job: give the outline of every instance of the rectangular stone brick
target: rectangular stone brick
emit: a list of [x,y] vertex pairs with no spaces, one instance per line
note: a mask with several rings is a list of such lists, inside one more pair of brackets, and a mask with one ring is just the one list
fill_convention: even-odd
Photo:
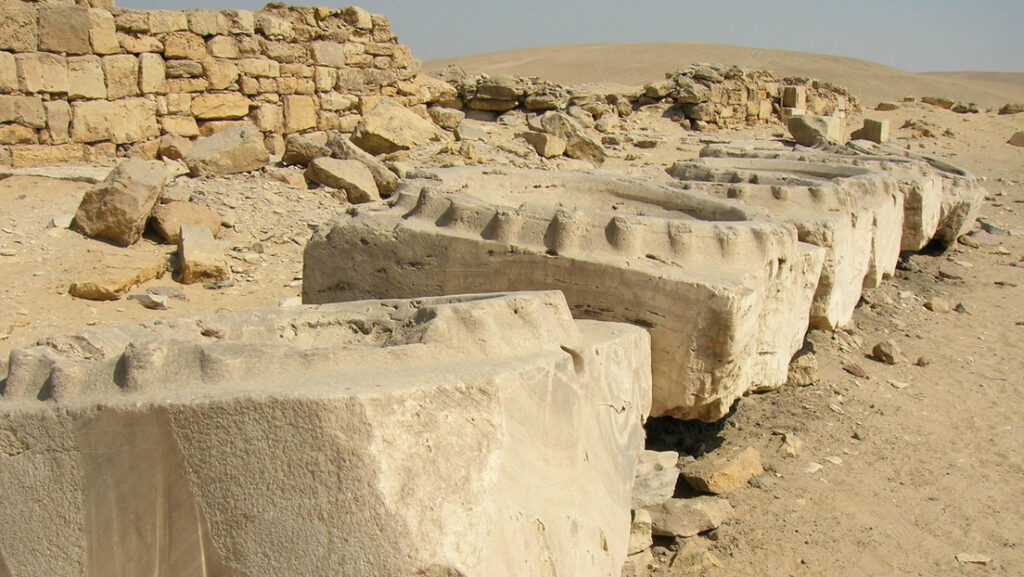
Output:
[[350,94],[344,94],[336,92],[328,92],[319,95],[320,101],[320,108],[324,110],[335,111],[342,111],[353,110],[358,106],[359,100],[357,96]]
[[236,82],[239,77],[239,69],[234,61],[223,59],[215,59],[207,58],[202,64],[204,75],[209,82],[210,88],[214,90],[221,90],[229,88]]
[[227,19],[219,12],[211,10],[196,9],[185,11],[188,22],[188,29],[192,32],[201,36],[213,36],[221,34],[226,34],[228,25]]
[[81,163],[87,160],[87,148],[79,144],[66,144],[64,145],[24,145],[11,147],[12,167],[21,168],[35,166],[74,163]]
[[168,92],[179,93],[194,93],[203,92],[208,89],[208,81],[204,78],[177,78],[167,80],[167,86]]
[[102,59],[107,90],[107,97],[112,100],[119,99],[140,94],[140,72],[139,60],[136,56],[128,54],[106,56]]
[[61,100],[56,100],[45,103],[47,126],[48,144],[62,144],[70,142],[70,133],[71,111],[68,102]]
[[38,50],[38,37],[37,10],[35,5],[16,1],[2,1],[0,5],[0,50],[9,50],[17,52],[32,52]]
[[329,67],[319,66],[315,68],[314,79],[317,91],[324,92],[328,92],[332,90],[337,80],[335,69]]
[[283,99],[284,123],[284,133],[294,133],[315,128],[317,124],[317,103],[311,96],[288,96]]
[[72,104],[72,123],[71,138],[76,142],[85,143],[103,141],[110,141],[116,144],[126,144],[138,142],[160,136],[156,116],[156,102],[143,98],[132,98],[112,102],[102,101],[81,101]]
[[90,100],[92,101],[80,101],[72,103],[72,120],[71,137],[74,142],[86,143],[110,140],[113,109],[110,102],[104,101]]
[[163,45],[157,38],[150,36],[139,36],[123,33],[118,33],[118,42],[124,51],[132,54],[149,53],[163,53]]
[[295,94],[312,95],[316,93],[316,86],[314,80],[311,78],[296,78]]
[[149,18],[149,31],[154,34],[162,34],[188,30],[188,23],[187,14],[177,11],[157,10],[148,12]]
[[119,32],[145,34],[150,33],[150,15],[148,11],[136,10],[120,10],[114,15],[116,28]]
[[157,97],[158,109],[158,114],[165,115],[190,114],[192,95],[188,93],[169,93],[164,96]]
[[[301,78],[313,78],[315,73],[314,67],[305,64],[293,63],[284,63],[280,65],[280,74],[283,76],[287,76]],[[324,68],[328,70],[330,68]]]
[[0,145],[37,144],[38,138],[36,130],[32,128],[16,124],[2,124],[0,127]]
[[173,32],[164,37],[164,56],[168,59],[179,59],[202,60],[206,55],[206,45],[202,37],[190,32]]
[[239,119],[248,115],[252,102],[241,94],[233,92],[219,93],[204,94],[194,97],[190,108],[193,115],[196,119],[204,120]]
[[273,60],[258,58],[239,59],[237,63],[239,71],[244,75],[259,78],[263,77],[274,78],[281,76],[280,64]]
[[254,18],[253,12],[244,10],[226,10],[221,12],[227,22],[227,32],[231,34],[242,35],[251,35],[255,33]]
[[39,7],[39,49],[43,51],[72,54],[87,54],[91,52],[89,37],[90,22],[88,8],[65,4],[44,4]]
[[83,99],[105,99],[107,95],[106,85],[102,59],[98,56],[79,56],[68,59],[68,73],[69,85],[68,98],[72,100]]
[[204,76],[203,63],[193,60],[170,60],[165,63],[166,69],[166,77],[171,79],[184,78],[199,78]]
[[[283,95],[291,95],[297,92],[298,79],[289,77],[283,77],[276,80],[276,90],[263,89],[262,92],[277,92]],[[263,87],[261,82],[261,84],[261,90]]]
[[165,64],[164,59],[158,54],[146,53],[139,56],[140,70],[140,76],[139,85],[140,89],[143,94],[162,94],[167,92],[167,82]]
[[216,36],[206,41],[207,51],[210,56],[218,58],[224,58],[233,59],[239,57],[239,51],[237,42],[232,36]]
[[14,55],[8,52],[0,52],[0,93],[6,93],[18,91],[18,81],[16,63]]
[[316,64],[338,68],[346,66],[346,56],[345,45],[333,42],[318,41],[312,43],[311,47],[313,59]]
[[[243,76],[239,82],[241,94],[252,96],[260,93],[260,80],[251,77]],[[262,79],[265,80],[274,80],[272,79]]]
[[36,93],[40,92],[53,93],[68,93],[68,71],[66,58],[55,54],[45,53],[28,53],[15,55],[19,84],[19,88],[21,92]]
[[106,10],[96,8],[92,8],[88,10],[89,22],[89,39],[91,47],[93,53],[103,55],[119,53],[122,50],[118,40],[115,22],[113,16]]
[[165,116],[160,118],[160,124],[163,132],[169,134],[173,134],[188,138],[198,137],[200,133],[198,125],[195,119],[191,116]]
[[281,132],[283,125],[283,116],[281,107],[274,104],[264,103],[254,110],[253,117],[254,123],[263,132]]
[[309,52],[306,46],[302,44],[283,42],[268,42],[265,43],[264,50],[265,55],[275,61],[283,63],[303,63],[308,61],[310,57]]

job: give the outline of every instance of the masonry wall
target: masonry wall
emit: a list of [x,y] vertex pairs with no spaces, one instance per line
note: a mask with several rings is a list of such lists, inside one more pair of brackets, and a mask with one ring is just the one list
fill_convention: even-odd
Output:
[[418,66],[407,47],[398,43],[387,19],[359,8],[291,7],[276,2],[257,12],[238,10],[139,11],[115,8],[109,0],[50,3],[0,0],[0,164],[23,166],[40,163],[89,161],[126,153],[130,148],[153,142],[165,133],[191,137],[210,134],[233,124],[252,121],[264,132],[269,149],[280,150],[284,135],[317,130],[353,131],[361,107],[381,96],[397,97],[410,107],[428,100],[415,80]]

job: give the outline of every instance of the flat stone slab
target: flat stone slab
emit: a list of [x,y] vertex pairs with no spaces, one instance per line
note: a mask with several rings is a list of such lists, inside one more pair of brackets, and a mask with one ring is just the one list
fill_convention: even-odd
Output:
[[637,326],[572,319],[564,298],[556,291],[361,302],[223,314],[83,332],[14,351],[0,403],[0,480],[6,491],[0,513],[0,568],[18,577],[122,575],[354,575],[572,576],[617,575],[626,556],[630,524],[630,499],[634,463],[643,446],[643,426],[650,404],[649,336]]
[[319,303],[375,298],[396,298],[504,290],[563,290],[576,318],[626,321],[651,330],[654,383],[652,414],[711,420],[723,417],[737,398],[750,391],[784,385],[790,358],[801,346],[825,250],[799,241],[795,225],[759,217],[761,213],[738,204],[642,180],[600,173],[568,173],[486,168],[457,168],[422,171],[402,184],[393,202],[358,208],[336,218],[316,233],[305,251],[303,301]]

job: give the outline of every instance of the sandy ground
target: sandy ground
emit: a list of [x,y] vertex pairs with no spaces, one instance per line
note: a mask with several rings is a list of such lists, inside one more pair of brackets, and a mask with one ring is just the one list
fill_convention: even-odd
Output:
[[704,43],[646,43],[642,44],[595,44],[541,47],[424,62],[424,71],[442,70],[447,64],[456,64],[469,72],[534,76],[569,85],[605,85],[612,83],[635,86],[662,79],[665,73],[683,68],[692,63],[718,63],[773,71],[784,76],[805,76],[831,82],[851,89],[863,102],[872,107],[882,100],[898,100],[905,96],[941,96],[975,103],[983,107],[998,107],[1008,102],[1024,102],[1024,74],[963,72],[917,74],[866,61],[843,57],[765,49],[755,49]]
[[[897,145],[941,155],[988,179],[982,216],[1012,232],[979,249],[957,245],[944,253],[913,256],[907,270],[867,293],[851,328],[808,335],[821,369],[817,385],[746,397],[732,416],[715,425],[693,427],[679,443],[687,448],[725,453],[752,445],[761,451],[767,472],[749,486],[727,496],[738,514],[707,543],[713,556],[701,573],[712,577],[816,575],[1024,576],[1024,149],[1005,144],[1012,132],[1024,129],[1024,115],[959,114],[919,104],[870,116],[892,119],[895,128],[912,119],[936,134],[929,138],[910,128],[893,130]],[[52,217],[73,212],[88,184],[21,176],[0,180],[0,356],[49,335],[70,333],[91,326],[123,324],[226,310],[272,307],[300,293],[302,249],[313,228],[346,207],[325,190],[293,188],[259,173],[223,179],[177,181],[196,200],[234,217],[236,225],[223,233],[235,270],[235,286],[218,290],[176,284],[170,273],[131,292],[164,285],[180,288],[187,300],[172,300],[169,311],[148,310],[135,301],[92,302],[69,297],[68,284],[101,270],[112,260],[174,253],[150,237],[130,249],[115,248],[48,225]],[[651,150],[631,148],[615,151],[610,167],[660,169],[697,152],[704,134],[688,133],[653,112],[628,119],[627,129],[660,133],[664,142]],[[893,338],[908,359],[893,367],[866,358],[874,343]],[[922,304],[935,296],[963,305],[964,312],[933,313]],[[715,138],[769,137],[781,127],[714,134]],[[802,447],[794,458],[780,451],[783,437],[800,439]],[[960,552],[992,558],[988,566],[957,562]],[[842,369],[847,364],[859,364],[868,378],[857,378]],[[962,279],[939,278],[939,266],[959,272]]]

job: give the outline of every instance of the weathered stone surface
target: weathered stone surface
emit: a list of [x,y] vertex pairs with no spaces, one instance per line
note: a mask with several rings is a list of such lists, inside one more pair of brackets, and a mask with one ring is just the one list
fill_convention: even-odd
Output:
[[200,224],[182,224],[179,231],[178,248],[180,279],[183,284],[214,282],[227,280],[231,279],[231,272],[227,257],[224,252],[225,248],[224,243],[217,241],[212,234],[207,226]]
[[679,474],[676,464],[679,458],[678,452],[670,451],[659,452],[644,450],[638,458],[634,474],[634,482],[631,503],[631,509],[641,509],[658,505],[672,498],[674,494]]
[[541,116],[541,124],[545,131],[565,141],[566,145],[565,154],[569,157],[587,161],[596,166],[602,165],[606,157],[606,153],[602,145],[588,134],[585,130],[576,120],[564,113],[555,111],[550,111]]
[[187,14],[183,12],[166,10],[155,10],[145,12],[148,17],[148,31],[154,34],[163,34],[187,30],[188,26]]
[[185,162],[193,176],[216,176],[257,170],[265,166],[270,159],[263,142],[263,136],[254,125],[243,125],[230,128],[214,135],[198,139],[186,157]]
[[70,141],[70,133],[71,111],[70,106],[67,101],[61,100],[56,100],[45,103],[46,116],[47,120],[46,126],[50,144],[63,144]]
[[894,365],[907,360],[893,339],[877,343],[872,350],[872,357],[879,362],[890,365]]
[[805,86],[785,86],[783,90],[782,103],[782,107],[803,109],[807,109],[807,90]]
[[865,118],[863,122],[863,127],[851,134],[851,139],[862,139],[877,143],[884,143],[889,141],[890,137],[890,121],[887,119],[880,120]]
[[331,149],[325,145],[305,137],[293,134],[287,137],[285,143],[285,150],[281,162],[286,165],[297,165],[306,166],[313,160],[320,157],[327,157],[331,156]]
[[188,32],[175,32],[167,35],[164,39],[164,57],[168,59],[177,59],[202,60],[206,55],[206,45],[201,36]]
[[69,292],[74,297],[90,300],[102,301],[117,300],[134,287],[147,281],[161,277],[165,274],[167,267],[166,257],[155,255],[112,251],[103,253],[97,260],[100,264],[92,273],[76,280],[70,285]]
[[300,95],[291,95],[283,97],[284,130],[285,134],[295,133],[316,128],[317,120],[317,108],[316,101],[313,97]]
[[166,73],[165,62],[159,54],[146,53],[139,55],[140,73],[139,85],[140,89],[143,94],[165,94],[167,91]]
[[158,153],[161,158],[172,160],[183,160],[192,147],[192,143],[188,139],[176,134],[166,134],[159,139]]
[[648,509],[651,515],[652,531],[654,535],[673,537],[691,537],[703,532],[714,529],[733,517],[734,511],[728,501],[718,497],[702,496],[688,499],[672,499],[658,506]]
[[787,125],[789,132],[796,142],[804,146],[812,147],[827,143],[841,143],[843,139],[842,128],[842,120],[836,117],[826,116],[798,115],[790,118]]
[[466,115],[463,111],[451,108],[435,106],[428,109],[428,113],[435,124],[447,130],[454,130],[464,120]]
[[366,166],[370,171],[380,194],[384,196],[390,196],[397,188],[399,184],[398,176],[393,172],[382,162],[378,160],[372,155],[353,144],[345,135],[336,132],[328,133],[327,146],[331,151],[331,157],[343,160],[357,160]]
[[348,201],[355,204],[380,200],[380,195],[371,173],[367,167],[357,160],[342,160],[326,157],[321,157],[310,162],[305,174],[310,181],[345,191]]
[[193,98],[191,106],[191,112],[197,119],[206,120],[233,119],[241,119],[248,115],[252,102],[242,94],[234,92],[216,93],[202,94]]
[[216,211],[204,205],[190,202],[168,202],[156,206],[152,213],[151,221],[155,230],[167,244],[178,244],[181,239],[181,227],[187,225],[197,225],[206,227],[215,238],[220,236],[222,218]]
[[44,4],[39,7],[38,17],[39,23],[39,49],[43,51],[70,54],[87,54],[91,52],[89,37],[90,22],[88,8],[66,4]]
[[86,143],[108,140],[118,144],[133,143],[158,137],[159,133],[156,117],[156,103],[151,100],[143,98],[133,98],[113,102],[103,101],[77,101],[72,103],[72,122],[71,137],[73,141]]
[[192,138],[200,136],[200,130],[196,121],[192,116],[164,116],[160,118],[161,129],[167,136],[174,135],[187,138]]
[[1008,141],[1008,144],[1020,147],[1024,147],[1024,131],[1019,131],[1014,133]]
[[[405,183],[390,208],[342,216],[316,233],[305,252],[303,293],[306,302],[330,302],[379,296],[422,295],[538,288],[563,290],[580,317],[635,322],[651,328],[655,377],[654,414],[713,420],[725,415],[734,400],[754,387],[785,384],[790,357],[801,347],[824,250],[798,241],[795,226],[754,220],[754,214],[708,197],[643,181],[586,174],[478,168],[423,170]],[[649,216],[634,217],[612,207],[628,207]]]
[[0,52],[0,93],[6,93],[18,91],[18,81],[16,61],[14,55],[8,52]]
[[880,111],[892,111],[897,110],[901,107],[899,103],[895,102],[881,101],[875,108],[875,110]]
[[221,13],[213,10],[195,9],[185,11],[188,22],[188,29],[195,34],[202,36],[213,36],[227,32],[227,20]]
[[15,54],[19,86],[20,91],[30,93],[67,93],[69,89],[67,59],[61,55],[44,53]]
[[105,56],[103,60],[103,66],[106,83],[107,97],[112,100],[119,99],[140,94],[139,59],[131,54]]
[[112,171],[105,181],[87,191],[76,213],[72,228],[88,237],[105,239],[122,246],[128,246],[137,242],[168,178],[164,163],[140,160],[127,160]]
[[16,52],[33,52],[38,49],[39,41],[39,35],[36,5],[29,3],[8,1],[0,3],[0,50],[8,50]]
[[384,99],[365,115],[359,123],[351,141],[365,151],[375,155],[410,149],[419,146],[446,139],[445,133],[431,122],[419,116],[391,99]]
[[26,126],[18,125],[4,124],[0,126],[0,144],[6,145],[23,144],[37,144],[38,140],[37,133],[35,129]]
[[[0,508],[0,553],[20,577],[144,574],[149,567],[167,575],[186,575],[196,567],[225,567],[251,575],[455,575],[501,577],[553,574],[563,577],[617,576],[627,552],[630,518],[628,503],[633,462],[643,443],[642,422],[650,384],[646,332],[633,326],[573,320],[560,294],[542,293],[355,303],[225,314],[85,332],[14,352],[0,408],[3,422],[18,434],[3,436],[4,449],[19,456],[0,461],[0,480],[7,489],[7,506]],[[37,543],[62,551],[60,555],[38,554]]]
[[24,96],[0,95],[0,123],[16,123],[35,128],[44,128],[46,124],[46,114],[42,98],[35,96]]
[[92,53],[102,55],[114,54],[121,51],[114,18],[108,10],[99,8],[89,8],[88,13],[89,26],[88,30],[89,40]]
[[537,154],[545,158],[552,158],[560,156],[566,152],[567,144],[565,140],[551,134],[530,131],[522,134],[522,137],[533,147]]
[[240,73],[238,67],[232,61],[224,59],[217,59],[207,58],[202,63],[204,75],[209,81],[209,85],[212,90],[222,90],[227,89],[233,85],[239,77]]
[[751,446],[733,455],[719,456],[712,454],[695,461],[680,464],[679,469],[683,478],[694,489],[701,492],[719,494],[733,491],[745,486],[751,479],[764,473],[759,452]]
[[627,555],[634,555],[642,551],[651,547],[653,543],[652,534],[652,521],[649,511],[642,509],[635,509],[633,512],[633,520],[631,525],[629,543],[627,551]]
[[150,53],[159,53],[163,52],[163,45],[157,38],[150,36],[139,36],[128,34],[118,33],[118,41],[124,51],[131,54]]
[[69,83],[68,96],[70,100],[87,99],[103,99],[107,98],[107,92],[102,59],[96,56],[82,56],[68,59],[68,79]]
[[17,168],[39,166],[51,166],[56,164],[79,163],[86,161],[86,147],[79,144],[67,144],[63,145],[23,145],[10,148],[12,167]]

